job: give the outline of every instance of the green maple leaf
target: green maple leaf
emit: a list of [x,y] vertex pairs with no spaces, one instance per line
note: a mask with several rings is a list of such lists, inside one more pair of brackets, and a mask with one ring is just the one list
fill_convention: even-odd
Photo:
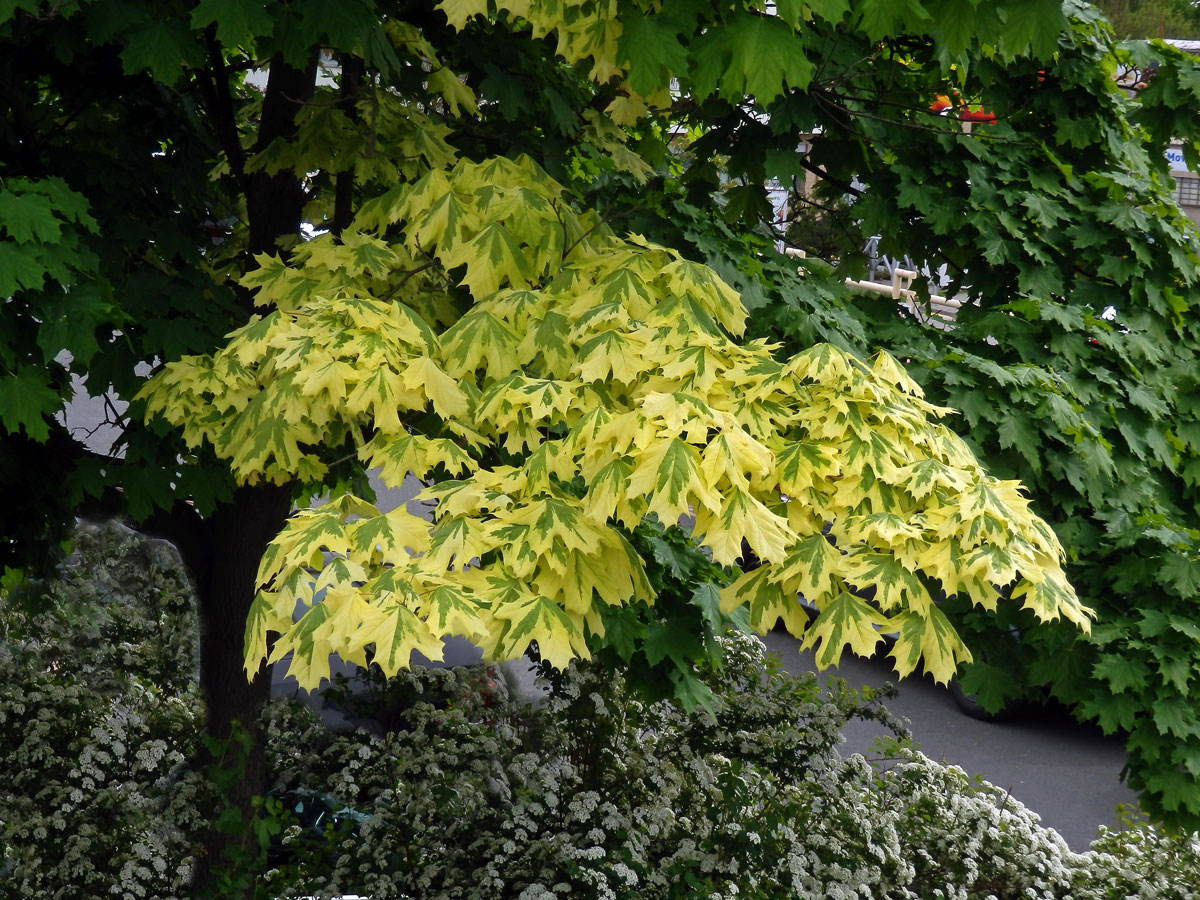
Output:
[[751,94],[761,103],[765,104],[784,93],[786,88],[804,89],[811,80],[812,64],[806,55],[805,40],[776,17],[746,16],[737,19],[726,28],[730,58],[728,67],[719,79],[724,94],[735,96]]
[[121,54],[124,69],[129,75],[148,69],[155,80],[172,85],[181,77],[185,68],[202,66],[204,62],[204,52],[188,27],[180,20],[162,19],[148,22],[128,34],[126,45]]
[[668,658],[681,670],[689,669],[695,660],[704,656],[703,643],[698,633],[678,622],[652,622],[647,628],[646,637],[642,649],[650,665],[656,665]]
[[40,288],[45,280],[46,269],[36,248],[19,246],[15,243],[0,241],[0,297],[9,297],[23,288],[36,289]]
[[1168,618],[1170,627],[1174,630],[1196,641],[1200,641],[1200,624],[1190,619],[1173,615]]
[[728,28],[722,27],[707,30],[693,41],[689,74],[693,95],[697,101],[705,100],[715,93],[718,85],[730,64],[732,36]]
[[1021,263],[1019,270],[1018,281],[1021,291],[1035,297],[1050,297],[1062,294],[1063,288],[1062,276],[1058,269],[1050,266],[1026,263]]
[[860,4],[862,19],[861,29],[873,40],[887,37],[896,32],[905,33],[907,27],[920,31],[920,26],[929,22],[929,14],[918,0],[868,0]]
[[[669,542],[660,537],[652,537],[649,542],[652,554],[656,562],[673,577],[681,580],[687,578],[695,564],[693,556],[684,548]],[[614,471],[619,471],[620,461],[615,461],[609,466],[614,466]]]
[[99,285],[92,282],[73,286],[69,291],[53,292],[48,309],[44,312],[36,340],[37,345],[42,351],[44,361],[48,364],[64,349],[70,352],[74,361],[81,365],[87,365],[99,348],[96,336],[97,325],[102,322],[111,309],[109,298]]
[[926,0],[926,4],[933,23],[931,32],[945,48],[949,54],[956,56],[969,48],[977,35],[981,36],[979,17],[981,11],[973,5],[964,4],[961,0]]
[[306,0],[301,4],[291,4],[301,11],[300,32],[309,42],[315,38],[334,47],[351,47],[356,45],[369,29],[378,26],[379,16],[374,3],[369,0]]
[[601,614],[605,633],[603,639],[597,639],[598,646],[608,646],[613,648],[624,662],[628,663],[640,647],[646,634],[646,627],[644,619],[645,608],[643,604],[618,607],[606,606],[602,607]]
[[1095,694],[1081,705],[1081,711],[1087,718],[1096,720],[1106,734],[1111,734],[1117,731],[1128,731],[1134,724],[1138,716],[1144,709],[1144,699],[1133,694],[1123,694],[1113,695],[1106,691]]
[[1172,587],[1183,597],[1187,598],[1194,597],[1200,589],[1200,560],[1177,553],[1170,553],[1165,556],[1163,564],[1159,570],[1156,580],[1161,584]]
[[965,666],[958,682],[964,693],[974,698],[984,710],[990,713],[999,712],[1004,706],[1006,700],[1020,694],[1021,684],[1013,674],[1005,668],[985,663],[972,663]]
[[778,15],[785,22],[794,28],[800,28],[810,15],[820,18],[831,24],[839,24],[851,7],[849,0],[780,0],[776,5]]
[[269,34],[273,28],[272,16],[266,11],[266,4],[261,0],[200,0],[191,14],[191,22],[194,27],[202,29],[215,22],[217,39],[227,47],[236,47],[254,36]]
[[1173,767],[1156,771],[1145,779],[1147,788],[1154,792],[1166,811],[1175,811],[1183,807],[1192,812],[1200,811],[1200,792],[1194,779],[1187,773]]
[[1093,676],[1107,681],[1113,693],[1118,694],[1130,689],[1139,689],[1144,686],[1150,672],[1147,666],[1138,660],[1114,654],[1105,654],[1093,667]]
[[56,240],[61,233],[61,221],[56,217],[54,205],[49,197],[35,193],[26,193],[16,194],[9,190],[1,190],[0,195],[0,227],[4,228],[12,239],[19,243],[27,243],[31,241],[46,242]]
[[687,71],[687,49],[678,41],[679,29],[671,19],[662,15],[646,16],[634,14],[622,19],[622,31],[618,46],[618,62],[627,66],[629,84],[640,94],[646,96],[669,84],[672,74]]
[[1054,0],[1010,0],[999,7],[1004,19],[1003,31],[999,34],[998,46],[1004,56],[1012,58],[1028,52],[1036,58],[1047,58],[1055,52],[1060,34],[1070,28],[1062,9],[1062,4]]
[[767,175],[774,177],[785,183],[789,182],[794,178],[803,178],[807,171],[804,166],[805,155],[793,150],[766,149],[764,164]]
[[1042,468],[1042,460],[1038,451],[1041,445],[1038,430],[1023,416],[1004,413],[997,428],[997,434],[1001,447],[1007,449],[1016,449],[1028,463],[1034,473],[1040,472]]
[[1192,660],[1187,657],[1168,657],[1159,661],[1159,672],[1165,684],[1170,684],[1183,696],[1188,695],[1188,683],[1193,673]]
[[711,584],[706,583],[699,586],[694,590],[688,602],[693,606],[700,610],[702,617],[712,634],[719,635],[723,632],[724,618],[720,608],[720,596],[716,588]]
[[6,432],[13,434],[23,431],[34,440],[43,441],[48,437],[49,427],[46,417],[53,414],[61,407],[62,399],[48,384],[49,371],[22,366],[13,374],[0,375],[0,424]]
[[772,209],[764,191],[761,187],[753,185],[736,185],[725,190],[721,195],[725,202],[723,213],[725,220],[731,223],[742,221],[756,221],[770,218]]
[[712,701],[713,697],[711,689],[699,679],[690,667],[684,668],[674,669],[670,675],[673,685],[672,697],[690,714],[698,708],[704,708],[712,717],[713,713]]
[[1051,227],[1065,217],[1062,205],[1040,193],[1029,193],[1022,196],[1021,203],[1028,211],[1031,218],[1043,227]]
[[1169,696],[1155,701],[1151,706],[1154,724],[1161,734],[1170,734],[1180,739],[1192,736],[1200,736],[1200,723],[1191,704],[1186,698],[1178,696]]

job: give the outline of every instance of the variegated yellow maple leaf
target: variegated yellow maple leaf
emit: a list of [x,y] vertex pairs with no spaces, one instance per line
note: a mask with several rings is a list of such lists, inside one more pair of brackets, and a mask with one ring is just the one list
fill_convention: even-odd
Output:
[[[589,637],[603,634],[603,609],[654,598],[642,561],[623,534],[647,516],[690,531],[719,564],[733,564],[747,544],[764,563],[721,593],[723,609],[748,606],[753,626],[766,630],[780,620],[831,665],[845,649],[870,654],[883,632],[897,634],[893,656],[902,675],[920,664],[942,680],[969,654],[932,597],[942,589],[992,609],[1003,588],[1043,619],[1064,616],[1085,628],[1089,617],[1062,576],[1060,546],[1014,485],[989,477],[894,360],[882,353],[867,363],[826,344],[780,361],[765,344],[737,342],[746,316],[737,295],[713,271],[636,236],[618,237],[589,215],[574,212],[562,189],[527,158],[448,163],[368,204],[340,241],[320,237],[285,265],[267,258],[245,281],[267,311],[212,355],[168,364],[143,392],[149,409],[180,426],[191,443],[210,443],[242,481],[318,480],[346,449],[393,485],[410,473],[431,483],[432,523],[401,509],[385,514],[344,494],[294,516],[264,556],[247,638],[247,667],[256,671],[275,632],[272,660],[291,655],[293,673],[308,687],[325,675],[330,653],[395,671],[416,651],[435,658],[446,635],[466,635],[495,660],[520,656],[533,645],[555,666],[587,654]],[[604,34],[565,32],[568,50],[597,59],[608,51]],[[441,321],[421,312],[459,304],[457,319]]]

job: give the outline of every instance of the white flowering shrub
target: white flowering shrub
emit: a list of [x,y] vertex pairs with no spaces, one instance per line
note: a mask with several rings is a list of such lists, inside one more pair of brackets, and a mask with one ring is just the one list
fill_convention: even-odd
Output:
[[[416,670],[385,682],[367,677],[368,693],[331,692],[353,715],[375,719],[374,731],[330,732],[308,706],[277,697],[265,712],[272,789],[260,801],[259,833],[273,836],[255,896],[265,898],[357,893],[381,900],[634,900],[730,900],[736,898],[863,900],[1200,900],[1200,837],[1172,836],[1146,826],[1104,833],[1088,853],[1076,854],[1007,793],[914,751],[877,695],[785,675],[755,639],[733,633],[724,638],[724,665],[699,673],[712,695],[712,710],[690,713],[629,688],[621,674],[594,665],[543,673],[551,693],[536,711],[509,696],[502,677],[488,669]],[[186,763],[199,742],[202,713],[196,682],[196,623],[186,580],[171,550],[109,525],[80,532],[77,555],[60,580],[0,601],[0,753],[7,764],[0,786],[0,898],[186,898],[195,842],[214,792]],[[851,716],[876,719],[899,735],[872,760],[839,754],[840,729]]]
[[[620,675],[581,665],[549,677],[554,689],[543,707],[533,712],[510,702],[499,683],[487,693],[478,691],[479,671],[417,672],[398,691],[418,701],[389,733],[332,735],[279,701],[272,710],[273,762],[285,785],[310,784],[369,816],[356,832],[335,837],[290,889],[297,894],[352,892],[376,897],[547,900],[551,898],[887,898],[897,900],[956,898],[1115,900],[1127,897],[1184,897],[1175,880],[1195,863],[1195,845],[1151,831],[1113,833],[1096,853],[1076,854],[1034,814],[993,786],[923,756],[899,740],[877,762],[837,753],[840,728],[852,715],[872,717],[901,730],[874,697],[783,674],[751,637],[726,637],[726,663],[720,671],[704,673],[714,696],[713,714],[687,714],[667,703],[648,703],[626,690]],[[1176,892],[1136,893],[1152,879],[1130,877],[1143,864]],[[287,894],[288,880],[278,875],[273,889]]]
[[1080,900],[1200,900],[1200,834],[1170,836],[1143,823],[1120,831],[1102,829],[1101,836],[1093,843],[1085,865],[1075,875],[1074,896]]
[[197,635],[191,593],[174,550],[163,543],[144,541],[118,525],[82,528],[77,535],[76,553],[60,578],[0,597],[0,759],[4,759],[4,777],[0,781],[0,896],[18,898],[162,898],[185,895],[191,868],[189,836],[197,826],[196,798],[201,783],[181,770],[197,741],[204,713],[195,683]]

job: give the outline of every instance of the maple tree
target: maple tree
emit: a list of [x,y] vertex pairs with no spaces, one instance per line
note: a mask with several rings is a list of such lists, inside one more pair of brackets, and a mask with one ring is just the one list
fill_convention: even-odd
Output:
[[[1052,53],[1009,61],[970,49],[948,85],[941,50],[932,37],[910,34],[868,42],[839,32],[827,79],[803,96],[777,100],[770,120],[712,102],[682,110],[702,137],[652,201],[631,206],[617,190],[598,193],[606,214],[628,211],[626,222],[712,264],[740,291],[751,309],[751,331],[798,349],[822,339],[861,353],[887,346],[934,401],[961,411],[962,433],[992,471],[1021,479],[1067,548],[1069,577],[1099,620],[1089,635],[1038,622],[1007,600],[985,617],[950,597],[942,607],[974,653],[960,675],[963,688],[993,712],[1015,697],[1058,698],[1080,718],[1127,735],[1129,782],[1152,817],[1194,828],[1200,811],[1200,775],[1194,678],[1198,657],[1195,490],[1195,231],[1175,204],[1163,147],[1176,138],[1194,161],[1197,67],[1189,57],[1165,46],[1118,45],[1095,10],[1073,3]],[[945,267],[949,283],[938,292],[966,294],[953,328],[924,327],[885,298],[847,290],[843,276],[862,277],[862,243],[874,233],[884,251]],[[821,243],[800,224],[787,237],[839,264],[836,271],[816,259],[803,263],[804,279],[788,280],[797,263],[773,255],[775,232],[751,229],[767,206],[760,182],[768,171],[789,179],[788,165],[819,178],[808,208],[822,217]],[[961,105],[983,104],[996,119],[969,131],[931,107],[951,86]],[[1129,97],[1112,82],[1118,67],[1154,59],[1159,69],[1147,88]],[[787,153],[796,133],[771,127],[781,116],[809,138],[807,157]],[[701,198],[719,189],[729,226],[714,225]]]
[[[679,638],[744,605],[757,628],[782,619],[832,663],[846,646],[869,653],[883,628],[897,631],[896,665],[948,677],[968,652],[933,598],[943,589],[992,610],[1003,585],[1039,618],[1087,619],[1060,569],[1058,541],[1010,482],[988,477],[890,356],[863,361],[827,345],[777,359],[766,344],[741,341],[744,313],[739,295],[711,270],[588,212],[577,195],[585,186],[673,167],[663,117],[682,106],[750,125],[727,144],[735,158],[760,122],[742,108],[765,107],[788,150],[770,157],[773,168],[795,166],[788,105],[817,96],[829,28],[872,43],[889,34],[928,34],[945,78],[982,33],[997,64],[1051,51],[1065,21],[1056,2],[898,8],[887,2],[762,6],[596,4],[376,3],[13,3],[0,5],[0,100],[5,106],[0,258],[3,463],[13,483],[1,548],[8,566],[46,560],[75,510],[120,512],[178,544],[196,581],[203,623],[201,676],[213,736],[254,721],[268,685],[261,662],[291,652],[298,677],[314,684],[329,650],[393,670],[416,648],[436,656],[440,635],[468,633],[499,659],[536,649],[555,664],[598,649],[655,670],[684,700],[703,701],[688,673],[706,644]],[[699,592],[688,620],[656,609],[639,527],[673,525],[686,512],[715,563],[734,563],[745,540],[765,564],[716,594]],[[56,419],[76,374],[92,393],[144,399],[150,418],[125,417],[119,453],[95,454]],[[366,466],[394,481],[410,470],[434,480],[434,527],[400,512],[379,515],[362,494]],[[328,503],[290,515],[296,501],[325,492]],[[800,589],[819,611],[811,626],[794,596]],[[752,210],[750,181],[731,197]],[[256,791],[253,757],[240,784]],[[293,623],[296,599],[312,605]]]
[[[458,163],[367,203],[337,242],[327,235],[296,249],[290,267],[266,260],[244,279],[269,313],[241,328],[217,354],[171,362],[142,392],[195,445],[210,442],[244,481],[320,478],[326,466],[314,449],[325,438],[354,445],[362,462],[396,485],[408,472],[433,480],[434,526],[405,508],[384,514],[347,492],[292,518],[263,558],[248,627],[247,669],[253,673],[267,654],[267,634],[279,631],[270,659],[291,655],[291,672],[307,687],[327,676],[330,653],[394,673],[415,650],[440,659],[442,637],[457,633],[478,642],[492,660],[520,657],[534,640],[542,658],[561,668],[607,634],[605,612],[630,601],[653,599],[641,561],[623,535],[651,515],[666,524],[694,514],[693,534],[718,564],[734,565],[745,541],[764,564],[722,591],[722,609],[748,604],[751,624],[766,631],[778,621],[819,648],[819,662],[835,663],[845,646],[869,656],[885,627],[899,632],[892,654],[902,675],[921,659],[940,681],[951,677],[965,650],[929,592],[936,585],[994,609],[998,585],[1010,585],[1040,617],[1087,621],[1060,572],[1057,539],[1029,512],[1015,485],[986,478],[958,438],[929,420],[935,413],[892,358],[880,352],[869,367],[828,344],[777,362],[762,344],[738,345],[744,319],[738,296],[709,270],[633,236],[622,240],[566,205],[563,190],[525,158]],[[471,305],[445,325],[416,311],[436,305],[459,265]],[[810,627],[800,592],[821,611]],[[686,665],[671,674],[682,685],[695,679]],[[877,587],[872,603],[851,588]],[[293,625],[297,600],[309,608]]]

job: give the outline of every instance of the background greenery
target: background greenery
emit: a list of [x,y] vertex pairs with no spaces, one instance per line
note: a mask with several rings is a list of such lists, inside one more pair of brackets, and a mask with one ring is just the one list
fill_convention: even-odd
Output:
[[[1078,635],[1056,623],[1035,624],[1017,604],[1001,601],[998,615],[981,616],[955,597],[942,606],[965,634],[975,659],[960,673],[964,689],[993,711],[1012,698],[1054,695],[1081,717],[1128,735],[1128,778],[1152,816],[1191,825],[1200,811],[1200,724],[1192,697],[1200,653],[1196,433],[1196,230],[1175,205],[1163,149],[1173,137],[1192,155],[1200,81],[1194,60],[1165,46],[1117,47],[1107,23],[1089,6],[1066,4],[1070,25],[1058,34],[1054,54],[1012,61],[968,49],[954,89],[960,104],[947,118],[928,108],[937,92],[951,90],[940,75],[944,52],[933,39],[905,35],[873,43],[838,32],[829,75],[802,96],[775,100],[770,123],[713,102],[685,114],[704,137],[675,159],[673,173],[630,204],[620,185],[596,184],[598,206],[708,262],[743,293],[755,333],[791,349],[826,339],[864,354],[881,345],[896,353],[933,401],[959,410],[958,427],[994,473],[1020,478],[1068,550],[1070,579],[1100,619],[1091,635]],[[965,297],[953,329],[929,327],[878,295],[850,292],[840,281],[864,274],[862,246],[878,234],[882,251],[946,269],[947,286],[918,282],[917,289]],[[746,228],[746,207],[764,173],[790,178],[783,164],[796,132],[773,125],[780,116],[812,138],[798,172],[816,176],[814,189],[792,201],[800,223]],[[1118,60],[1144,65],[1155,58],[1160,71],[1145,89],[1129,97],[1112,83]],[[991,111],[996,121],[965,130],[953,117],[970,106]],[[783,238],[822,258],[797,265],[774,252]],[[728,222],[714,224],[711,195]]]
[[[1106,24],[1083,3],[783,3],[774,21],[751,10],[699,3],[529,6],[524,17],[469,4],[390,3],[92,2],[44,4],[0,3],[1,242],[0,247],[0,469],[5,475],[0,561],[16,570],[52,567],[80,510],[122,513],[180,546],[199,594],[206,732],[228,750],[235,720],[256,722],[268,680],[246,686],[240,653],[259,555],[305,488],[235,487],[224,465],[161,426],[121,417],[123,456],[91,453],[55,417],[84,375],[91,390],[129,399],[155,362],[210,351],[254,313],[249,291],[237,284],[259,254],[288,255],[307,220],[342,228],[358,203],[417,155],[403,143],[436,133],[470,159],[531,153],[615,227],[637,229],[711,263],[740,290],[762,333],[793,347],[826,339],[860,352],[894,347],[934,399],[962,410],[962,428],[997,472],[1023,478],[1071,554],[1072,577],[1101,618],[1091,637],[1035,623],[1006,601],[997,621],[945,604],[976,652],[963,683],[992,707],[1013,696],[1051,692],[1084,716],[1129,735],[1130,779],[1155,817],[1192,827],[1200,814],[1200,725],[1193,702],[1200,641],[1197,494],[1196,234],[1174,209],[1162,144],[1178,136],[1192,161],[1200,83],[1191,60],[1158,46],[1159,75],[1134,99],[1111,83],[1115,47]],[[848,294],[840,279],[861,273],[860,240],[878,231],[886,249],[943,264],[972,299],[952,333],[923,330],[889,304]],[[774,252],[763,183],[816,171],[823,177],[820,243],[828,260],[806,264],[804,278]],[[378,78],[432,118],[426,131],[377,134],[353,90],[325,86],[315,104],[317,50],[331,47],[360,85]],[[929,108],[939,95],[993,112],[996,122],[967,131]],[[263,93],[248,87],[244,74],[269,59],[273,75]],[[684,95],[635,107],[678,75]],[[260,795],[264,773],[248,763],[242,801]],[[702,598],[673,608],[692,626],[707,612]],[[425,61],[435,58],[456,76],[431,87]],[[357,484],[362,474],[343,464],[328,486]],[[629,77],[594,70],[604,54]],[[479,102],[473,112],[454,85],[465,85]],[[340,445],[322,450],[333,463],[346,455]],[[806,157],[796,147],[820,129]]]

